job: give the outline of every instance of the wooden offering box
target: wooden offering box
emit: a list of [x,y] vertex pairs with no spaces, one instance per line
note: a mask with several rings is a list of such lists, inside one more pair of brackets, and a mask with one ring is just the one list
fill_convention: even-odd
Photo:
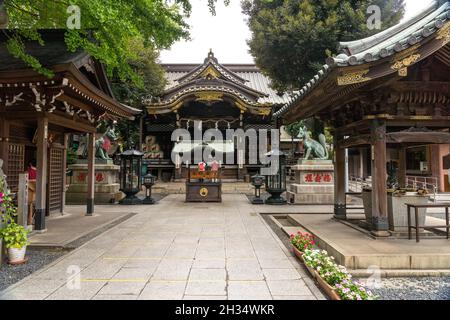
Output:
[[200,171],[198,170],[197,166],[191,166],[189,170],[188,178],[186,182],[186,202],[222,202],[222,192],[221,171],[210,171],[212,170]]

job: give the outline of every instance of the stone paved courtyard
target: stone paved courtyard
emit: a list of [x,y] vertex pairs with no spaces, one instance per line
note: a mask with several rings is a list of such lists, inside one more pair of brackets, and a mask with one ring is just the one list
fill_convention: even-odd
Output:
[[109,230],[72,252],[1,293],[1,299],[199,299],[261,300],[282,299],[323,299],[323,296],[298,263],[257,213],[258,208],[268,211],[267,207],[257,207],[250,205],[245,195],[225,195],[223,204],[184,204],[184,195],[170,195],[154,206],[119,207],[115,206],[97,206],[96,211],[120,210],[137,213],[134,217]]

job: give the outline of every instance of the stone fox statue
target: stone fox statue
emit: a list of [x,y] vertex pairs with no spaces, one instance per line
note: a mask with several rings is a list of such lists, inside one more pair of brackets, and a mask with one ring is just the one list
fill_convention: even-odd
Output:
[[104,135],[99,139],[95,142],[96,154],[96,158],[99,159],[107,160],[111,159],[108,154],[108,150],[109,150],[111,146],[111,142],[115,142],[118,138],[117,134],[115,132],[114,127],[108,127],[108,128]]
[[[107,131],[99,139],[95,141],[95,158],[98,159],[108,160],[111,159],[108,154],[108,151],[111,145],[111,142],[117,142],[118,136],[115,132],[114,127],[108,127]],[[83,146],[83,143],[81,143],[77,154],[82,153],[82,158],[86,159],[88,155],[88,152],[85,141]],[[81,147],[82,149],[80,153]]]
[[329,157],[329,153],[326,144],[326,139],[324,134],[319,134],[319,142],[311,138],[309,133],[306,127],[301,127],[299,131],[298,138],[302,139],[306,148],[306,153],[304,159],[307,160],[311,158],[321,160],[327,160]]

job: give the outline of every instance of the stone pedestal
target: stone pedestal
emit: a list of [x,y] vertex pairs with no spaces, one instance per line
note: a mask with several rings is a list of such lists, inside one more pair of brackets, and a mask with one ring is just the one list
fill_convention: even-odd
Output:
[[[120,167],[110,163],[103,163],[101,164],[96,161],[95,168],[95,191],[94,204],[108,204],[115,203],[123,198],[123,194],[119,191],[120,187],[119,180],[119,173]],[[81,204],[86,204],[88,183],[87,185],[88,164],[78,163],[78,164],[70,165],[69,169],[73,171],[73,175],[70,178],[70,184],[66,194],[66,203],[70,205]]]
[[296,183],[290,185],[287,195],[288,202],[294,204],[334,204],[334,166],[331,160],[300,160],[298,165],[294,166],[292,169],[295,173],[295,179]]

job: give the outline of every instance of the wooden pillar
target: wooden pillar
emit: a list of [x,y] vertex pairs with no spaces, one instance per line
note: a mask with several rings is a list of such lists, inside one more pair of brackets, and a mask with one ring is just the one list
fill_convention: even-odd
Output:
[[387,178],[386,157],[387,153],[386,146],[386,125],[384,121],[380,120],[373,120],[371,128],[372,148],[371,152],[372,170],[372,233],[378,236],[388,236],[389,225],[388,220],[387,191]]
[[94,205],[95,171],[95,133],[88,133],[88,146],[87,144],[88,151],[88,173],[87,177],[88,181],[87,200],[87,210],[86,215],[91,216],[94,212]]
[[335,152],[334,167],[334,196],[335,200],[334,207],[334,216],[339,219],[346,219],[346,179],[345,175],[346,171],[346,149],[340,147],[338,140],[339,137],[337,132],[334,137],[334,148]]
[[405,188],[406,186],[406,147],[402,146],[401,147],[399,150],[399,160],[398,179],[399,187],[401,188]]
[[6,119],[2,118],[0,118],[0,157],[3,161],[3,167],[2,167],[5,174],[8,175],[7,168],[8,170],[8,160],[9,138],[9,123]]
[[365,154],[366,156],[365,149],[363,148],[359,148],[359,177],[362,179],[366,178],[365,177]]
[[46,214],[47,202],[47,188],[48,148],[47,142],[48,134],[48,119],[44,117],[42,118],[38,118],[37,125],[37,168],[36,191],[36,201],[35,224],[35,229],[42,232],[46,230],[45,218]]
[[68,142],[69,134],[65,133],[64,136],[64,146],[63,161],[62,165],[63,169],[63,174],[62,189],[63,191],[62,196],[62,200],[61,213],[64,213],[65,209],[66,201],[66,195],[67,175],[67,158]]
[[[432,173],[432,177],[438,178],[437,179],[437,184],[438,192],[445,192],[445,185],[443,167],[444,167],[443,162],[443,158],[446,154],[445,153],[445,146],[439,145],[431,145],[430,148],[430,168]],[[433,181],[430,182],[434,182],[434,179]]]

